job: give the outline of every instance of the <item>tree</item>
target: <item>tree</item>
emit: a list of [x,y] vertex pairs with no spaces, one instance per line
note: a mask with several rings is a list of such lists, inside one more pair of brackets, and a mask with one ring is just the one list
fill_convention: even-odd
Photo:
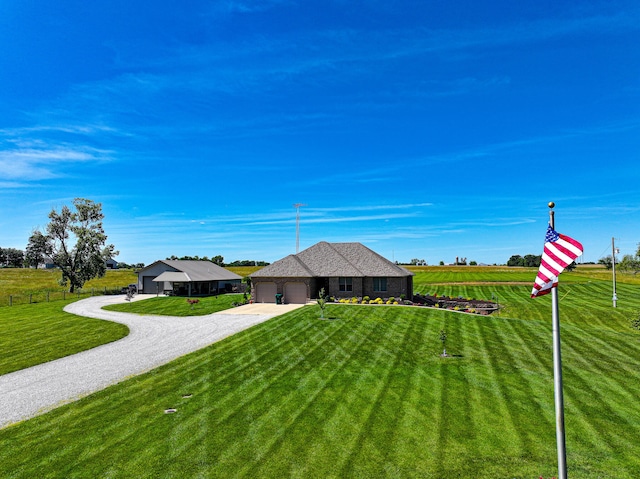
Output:
[[619,265],[621,271],[632,271],[635,275],[640,269],[640,257],[637,255],[624,255]]
[[106,261],[119,254],[112,244],[106,245],[107,237],[104,231],[102,221],[104,217],[101,204],[82,198],[73,199],[74,212],[66,206],[62,207],[59,213],[54,209],[49,213],[50,223],[46,226],[47,253],[52,259],[53,264],[60,268],[63,273],[59,283],[65,287],[68,283],[70,293],[82,287],[86,281],[98,277],[102,277],[106,272]]
[[24,261],[24,252],[15,248],[0,248],[0,267],[4,267],[19,268],[23,267]]
[[524,258],[521,257],[523,256],[517,255],[512,255],[508,261],[507,262],[507,266],[524,266]]
[[47,255],[47,238],[41,231],[34,230],[28,241],[26,248],[25,259],[25,263],[29,266],[37,269],[39,265],[45,263],[45,258]]
[[613,260],[611,255],[608,255],[608,256],[601,258],[598,260],[598,264],[600,264],[604,265],[607,270],[613,269],[612,268],[613,264]]
[[321,310],[321,319],[324,319],[324,315],[327,301],[327,297],[326,297],[324,288],[321,288],[317,301],[317,303]]
[[211,258],[211,262],[212,262],[217,265],[222,267],[223,265],[224,267],[224,260],[223,256],[219,255],[217,255]]
[[543,255],[538,255],[528,254],[524,256],[523,260],[524,266],[529,267],[539,267],[541,262],[542,256]]

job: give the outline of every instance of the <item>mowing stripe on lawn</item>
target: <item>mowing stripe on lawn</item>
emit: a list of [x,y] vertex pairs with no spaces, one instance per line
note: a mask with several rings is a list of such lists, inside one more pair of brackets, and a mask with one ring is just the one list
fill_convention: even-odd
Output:
[[[353,349],[348,352],[345,348],[339,356],[328,356],[322,353],[319,348],[314,348],[310,352],[319,356],[320,364],[332,364],[326,377],[305,376],[304,381],[309,385],[301,390],[308,392],[309,397],[298,398],[300,392],[296,389],[283,397],[277,398],[277,402],[269,408],[266,418],[274,414],[276,419],[266,421],[266,426],[279,425],[276,431],[262,431],[251,428],[250,433],[259,438],[264,436],[268,438],[260,441],[251,441],[255,448],[256,443],[261,444],[258,451],[252,450],[248,451],[252,460],[253,467],[243,467],[239,475],[243,475],[260,470],[269,454],[280,445],[283,436],[298,427],[297,420],[310,408],[317,398],[324,394],[334,378],[343,372],[346,366],[370,340],[375,331],[363,321],[361,327],[348,333],[347,337]],[[232,461],[237,462],[238,449],[234,448],[226,454],[233,456]],[[339,327],[339,331],[344,333],[343,329],[353,326],[352,322],[348,323],[344,321]],[[289,405],[301,404],[300,410],[290,411]],[[348,392],[344,402],[348,403],[354,399]],[[262,399],[261,404],[269,404],[268,400]],[[343,437],[340,441],[341,447],[345,447]],[[328,411],[323,416],[329,418]],[[260,424],[265,423],[263,416]],[[242,444],[243,449],[247,446]]]

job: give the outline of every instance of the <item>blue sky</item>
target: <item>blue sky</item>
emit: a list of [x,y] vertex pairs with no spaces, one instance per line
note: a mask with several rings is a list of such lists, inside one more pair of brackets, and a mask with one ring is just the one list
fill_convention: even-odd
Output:
[[226,261],[249,259],[273,261],[296,251],[294,202],[307,204],[300,208],[300,249],[322,241],[358,241],[393,260],[424,259],[430,264],[453,262],[457,256],[483,263],[505,263],[512,254],[541,254],[550,201],[556,201],[556,229],[584,243],[586,262],[609,254],[612,236],[624,255],[635,252],[640,236],[640,5],[637,1],[588,2],[526,1],[359,1],[355,0],[85,1],[6,0],[0,3],[0,232],[0,246],[24,249],[32,229],[46,226],[48,212],[81,197],[103,203],[105,233],[120,252],[119,261],[148,263],[173,255],[224,256]]

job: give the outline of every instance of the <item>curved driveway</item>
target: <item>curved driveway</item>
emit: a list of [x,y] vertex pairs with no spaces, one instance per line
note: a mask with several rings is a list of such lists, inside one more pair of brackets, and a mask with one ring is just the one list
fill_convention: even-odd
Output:
[[[205,316],[179,317],[140,315],[102,310],[105,305],[123,302],[123,296],[98,296],[71,303],[64,308],[68,313],[122,323],[129,327],[131,333],[123,339],[82,352],[29,368],[0,376],[0,428],[38,415],[107,387],[129,377],[143,373],[184,355],[207,346],[226,337],[303,305],[246,305],[231,310]],[[138,295],[135,300],[153,296]]]

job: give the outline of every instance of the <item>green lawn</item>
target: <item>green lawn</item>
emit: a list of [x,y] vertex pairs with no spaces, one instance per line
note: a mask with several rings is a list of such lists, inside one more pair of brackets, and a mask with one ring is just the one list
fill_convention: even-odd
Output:
[[[554,425],[550,296],[529,300],[530,285],[502,284],[478,285],[439,285],[437,293],[489,299],[496,294],[504,307],[499,316],[476,316],[430,309],[395,306],[329,305],[327,315],[339,320],[318,321],[319,308],[310,306],[283,315],[145,374],[29,421],[0,431],[0,477],[149,477],[301,477],[539,478],[557,475]],[[637,285],[619,284],[619,309],[612,309],[610,282],[562,282],[560,287],[569,477],[576,478],[640,478],[640,420],[640,333],[630,329],[627,321],[640,307]],[[442,359],[438,332],[444,327],[448,333],[447,350],[455,357]],[[415,277],[416,290],[432,287],[422,272]],[[177,408],[176,414],[163,414],[166,408]]]
[[0,375],[66,356],[110,342],[117,340],[127,335],[129,331],[125,325],[94,319],[80,317],[66,313],[61,309],[71,301],[58,301],[50,303],[18,305],[0,308]]
[[[160,296],[141,301],[127,302],[106,306],[104,309],[122,312],[127,312],[141,314],[148,314],[178,316],[182,317],[187,316],[194,316],[205,315],[233,308],[233,303],[239,303],[243,301],[243,294],[224,294],[226,295],[197,298],[173,297]],[[187,299],[198,300],[198,303],[191,305],[187,302]]]

